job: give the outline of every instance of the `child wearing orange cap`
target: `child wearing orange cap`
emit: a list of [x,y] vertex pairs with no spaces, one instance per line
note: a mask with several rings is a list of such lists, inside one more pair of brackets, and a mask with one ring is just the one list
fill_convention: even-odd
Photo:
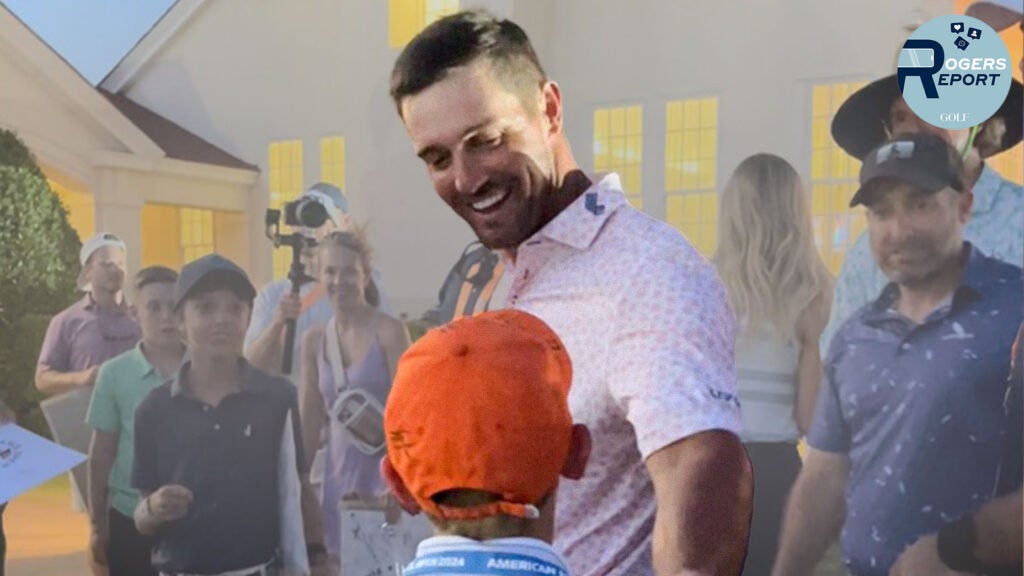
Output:
[[427,333],[402,356],[384,414],[388,453],[381,466],[383,475],[402,506],[410,513],[426,512],[435,526],[435,536],[420,543],[416,557],[405,570],[405,576],[516,574],[569,575],[566,562],[552,547],[555,491],[561,476],[575,480],[583,476],[590,449],[590,434],[585,426],[573,423],[567,404],[573,369],[561,341],[544,322],[526,312],[501,310],[458,320]]

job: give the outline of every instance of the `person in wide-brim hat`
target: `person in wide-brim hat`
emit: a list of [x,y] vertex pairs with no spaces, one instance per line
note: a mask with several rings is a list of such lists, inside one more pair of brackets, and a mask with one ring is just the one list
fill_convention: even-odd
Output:
[[[841,105],[834,118],[831,126],[832,136],[842,149],[859,160],[872,150],[889,139],[894,132],[889,122],[890,112],[894,104],[903,98],[898,85],[897,75],[893,74],[872,82],[854,93]],[[991,157],[1014,146],[1021,141],[1024,128],[1024,87],[1020,82],[1013,80],[1008,94],[1003,104],[992,117],[983,123],[975,140],[979,155],[983,158]]]
[[[961,155],[965,172],[965,186],[972,189],[974,197],[971,213],[964,230],[965,237],[986,254],[1010,262],[1019,263],[1024,252],[1024,189],[998,172],[986,159],[1015,146],[1021,141],[1024,124],[1024,87],[1014,80],[1005,101],[993,116],[974,129],[944,129],[923,121],[910,109],[899,90],[897,76],[891,75],[874,81],[852,94],[840,107],[833,119],[831,130],[835,142],[849,154],[859,160],[897,134],[929,133],[941,137]],[[840,325],[856,311],[876,298],[889,281],[874,262],[866,235],[862,234],[846,251],[841,271],[837,280],[830,319],[822,338],[822,346],[826,347]]]

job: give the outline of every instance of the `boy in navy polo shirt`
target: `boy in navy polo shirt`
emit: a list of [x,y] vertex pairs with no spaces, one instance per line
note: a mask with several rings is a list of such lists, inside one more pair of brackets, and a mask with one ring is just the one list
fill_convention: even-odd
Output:
[[[290,414],[298,466],[303,467],[296,390],[285,378],[268,374],[249,365],[241,355],[255,290],[244,272],[230,261],[213,253],[184,266],[174,290],[175,305],[181,317],[191,355],[173,379],[153,390],[136,411],[133,483],[144,497],[134,513],[139,532],[156,537],[152,563],[162,574],[265,576],[278,574],[281,542],[278,466],[285,426]],[[326,555],[323,549],[318,505],[303,480],[303,514],[314,575],[326,574]],[[299,470],[299,478],[306,478],[305,470]]]
[[887,576],[900,553],[914,541],[992,499],[1002,456],[1002,438],[1008,423],[1003,405],[1006,389],[1006,363],[1022,314],[1021,268],[990,258],[962,238],[974,197],[965,183],[960,156],[942,140],[931,134],[899,136],[865,156],[860,176],[861,186],[850,205],[866,205],[870,244],[879,267],[891,281],[875,301],[858,310],[836,333],[826,358],[823,384],[808,438],[809,451],[789,502],[774,575],[808,575],[842,527],[841,544],[845,564],[854,576]]

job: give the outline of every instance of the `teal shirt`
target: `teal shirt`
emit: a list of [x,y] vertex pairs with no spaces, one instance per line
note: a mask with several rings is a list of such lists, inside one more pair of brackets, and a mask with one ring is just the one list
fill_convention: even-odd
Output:
[[[986,164],[973,188],[974,198],[972,213],[964,229],[964,238],[987,255],[1020,267],[1024,253],[1024,190],[1018,185],[1004,179]],[[862,307],[878,298],[889,281],[876,264],[866,230],[848,251],[835,287],[834,298],[829,322],[821,338],[821,350],[823,355],[828,351],[831,338],[843,323]]]
[[122,514],[132,518],[140,497],[138,491],[130,487],[134,456],[134,421],[135,409],[144,398],[164,381],[157,370],[146,358],[139,343],[132,349],[104,363],[98,373],[86,421],[95,430],[119,435],[117,454],[108,479],[109,491],[109,505]]

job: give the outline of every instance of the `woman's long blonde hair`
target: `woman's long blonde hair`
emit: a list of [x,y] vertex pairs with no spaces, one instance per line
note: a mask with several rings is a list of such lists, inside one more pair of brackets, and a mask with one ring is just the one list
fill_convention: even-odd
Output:
[[768,328],[783,340],[794,337],[798,317],[814,299],[831,291],[832,277],[817,253],[807,193],[797,172],[787,161],[776,155],[762,153],[746,158],[734,171],[721,194],[718,233],[718,247],[713,259],[738,319],[746,319],[747,335]]

